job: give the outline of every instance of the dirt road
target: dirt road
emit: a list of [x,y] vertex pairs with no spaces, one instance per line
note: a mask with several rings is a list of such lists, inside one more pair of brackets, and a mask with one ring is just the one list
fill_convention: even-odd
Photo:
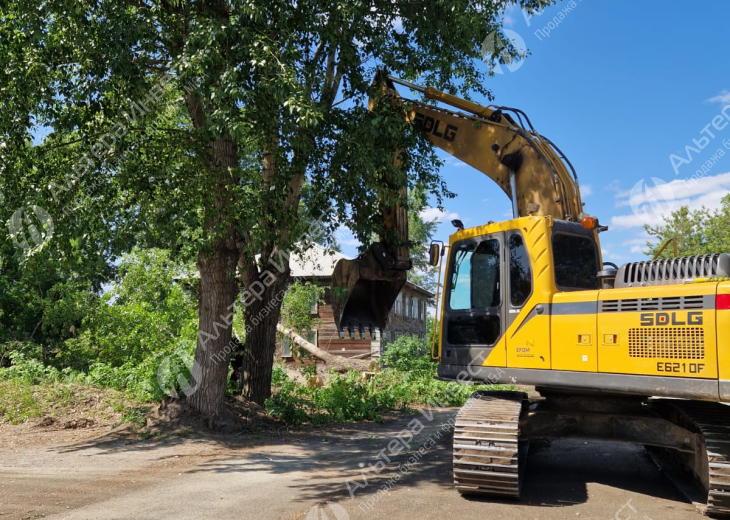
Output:
[[[42,441],[0,445],[0,520],[41,518],[76,519],[276,519],[327,518],[340,520],[387,519],[503,518],[508,519],[638,519],[665,520],[702,518],[655,467],[640,446],[569,441],[531,447],[521,502],[461,498],[451,487],[450,433],[442,428],[456,410],[441,410],[430,421],[422,415],[406,417],[384,424],[360,424],[316,434],[302,434],[279,439],[274,436],[256,438],[220,437],[133,441],[110,434],[65,445]],[[370,464],[382,470],[371,473],[365,484],[362,472]],[[406,448],[396,454],[398,443],[389,446],[399,433]],[[414,417],[425,427],[410,439],[408,432],[419,430]],[[347,481],[355,496],[350,498]]]

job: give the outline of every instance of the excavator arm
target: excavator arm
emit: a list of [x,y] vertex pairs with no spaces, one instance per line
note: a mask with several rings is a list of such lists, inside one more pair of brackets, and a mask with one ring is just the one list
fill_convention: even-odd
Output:
[[[428,87],[423,87],[380,73],[374,81],[380,87],[378,99],[370,102],[403,102],[410,110],[408,117],[417,127],[421,128],[433,144],[485,174],[503,189],[512,201],[514,218],[531,215],[546,216],[574,222],[581,218],[582,205],[576,174],[568,160],[552,142],[535,131],[526,115],[520,110],[505,107],[483,106]],[[408,249],[402,245],[408,242],[407,212],[397,204],[393,207],[381,207],[386,230],[399,238],[399,244],[390,243],[382,238],[356,259],[338,261],[333,276],[333,312],[336,323],[342,334],[346,329],[353,338],[356,330],[364,340],[366,327],[372,335],[375,329],[385,329],[388,314],[406,280],[406,273],[411,265]],[[444,108],[420,101],[401,98],[395,87],[395,82],[422,93],[426,99],[442,103],[456,109]],[[405,187],[394,186],[393,190],[405,194]]]
[[392,83],[397,82],[423,93],[426,99],[444,103],[464,112],[459,112],[412,100],[402,100],[412,107],[411,116],[415,124],[421,128],[433,144],[485,174],[497,184],[513,202],[514,218],[531,215],[548,216],[567,221],[577,221],[582,211],[582,204],[576,175],[571,165],[562,153],[552,142],[535,131],[526,115],[520,110],[504,107],[486,107],[439,91],[430,87],[423,87],[389,76],[387,80],[389,95],[398,96]]

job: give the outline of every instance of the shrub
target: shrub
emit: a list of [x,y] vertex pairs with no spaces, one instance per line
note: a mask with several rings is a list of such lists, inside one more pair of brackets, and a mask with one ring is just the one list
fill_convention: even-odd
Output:
[[393,342],[387,345],[381,360],[385,366],[401,372],[422,375],[435,375],[437,364],[432,361],[427,347],[423,340],[414,335],[405,335],[398,338]]

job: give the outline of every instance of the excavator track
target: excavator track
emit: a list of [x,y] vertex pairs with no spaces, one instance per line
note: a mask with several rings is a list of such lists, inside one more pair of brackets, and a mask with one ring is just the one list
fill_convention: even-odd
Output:
[[695,456],[704,458],[695,462],[694,469],[696,475],[705,487],[707,494],[707,504],[705,514],[716,517],[730,517],[730,408],[719,403],[677,400],[660,400],[662,405],[676,411],[679,418],[683,425],[699,432],[703,439]]
[[526,456],[526,447],[520,450],[519,431],[520,414],[527,399],[526,394],[519,392],[498,392],[480,391],[473,394],[458,413],[455,421],[453,445],[453,466],[455,487],[461,494],[479,494],[504,497],[519,498],[521,469]]

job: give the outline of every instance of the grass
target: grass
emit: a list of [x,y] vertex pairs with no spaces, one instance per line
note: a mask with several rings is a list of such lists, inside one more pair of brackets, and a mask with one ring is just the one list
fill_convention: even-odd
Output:
[[122,392],[109,389],[94,388],[78,383],[69,383],[46,381],[36,384],[23,379],[0,380],[0,422],[16,425],[32,420],[47,417],[56,419],[66,416],[82,417],[97,421],[110,421],[118,423],[130,422],[144,424],[144,418],[149,408],[131,400]]
[[0,420],[13,424],[19,424],[30,419],[39,418],[44,415],[45,409],[41,400],[37,398],[33,391],[32,386],[20,380],[9,380],[5,381],[0,381]]

